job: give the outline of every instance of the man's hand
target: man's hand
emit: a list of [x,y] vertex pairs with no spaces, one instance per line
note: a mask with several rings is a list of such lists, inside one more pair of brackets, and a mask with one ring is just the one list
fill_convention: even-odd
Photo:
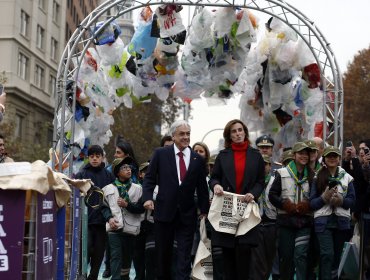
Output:
[[124,199],[120,197],[119,197],[117,201],[118,206],[122,208],[126,208],[128,204],[128,202]]
[[154,210],[154,202],[151,200],[149,200],[145,202],[144,205],[143,205],[146,210]]
[[109,224],[111,229],[114,230],[118,229],[118,221],[114,218],[113,217],[109,219]]
[[242,199],[242,201],[249,203],[253,201],[254,200],[254,196],[250,193],[247,193]]
[[223,191],[223,187],[221,185],[217,184],[214,186],[214,194],[218,196],[222,196],[224,194]]

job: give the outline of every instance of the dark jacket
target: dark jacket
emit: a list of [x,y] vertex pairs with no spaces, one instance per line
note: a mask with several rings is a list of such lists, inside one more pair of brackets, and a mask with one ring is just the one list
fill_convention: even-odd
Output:
[[[241,194],[251,193],[255,198],[254,200],[257,202],[264,189],[264,162],[262,157],[258,150],[248,147],[246,153],[246,162]],[[214,165],[209,183],[209,185],[212,190],[216,184],[220,184],[223,188],[224,191],[235,193],[236,189],[236,178],[235,171],[234,154],[231,148],[226,148],[228,149],[221,150],[217,157]],[[257,245],[257,228],[254,228],[244,235],[236,238],[235,236],[230,234],[217,232],[216,231],[212,232],[212,244],[218,246],[227,247],[231,248],[240,243],[252,245]]]
[[150,163],[143,182],[143,193],[142,198],[143,202],[153,199],[153,193],[154,189],[158,184],[158,194],[155,203],[154,220],[161,222],[172,222],[178,212],[184,224],[189,224],[196,223],[196,205],[194,199],[194,193],[197,192],[198,202],[198,206],[202,214],[207,214],[209,207],[209,196],[206,178],[206,171],[204,167],[205,163],[203,158],[191,150],[190,161],[189,166],[184,181],[179,185],[174,147],[172,144],[171,146],[156,149]]
[[[77,173],[75,177],[77,179],[91,179],[95,186],[101,188],[101,189],[110,184],[114,182],[115,178],[113,174],[105,169],[104,163],[98,167],[92,167],[89,162],[82,168],[80,172]],[[94,209],[88,205],[88,225],[102,225],[104,226],[107,221],[112,217],[109,207],[104,204],[99,207]],[[94,196],[90,198],[94,201]]]
[[355,205],[352,210],[358,220],[361,212],[369,212],[369,205],[370,197],[368,192],[369,184],[365,178],[362,168],[361,164],[358,158],[352,158],[352,169],[351,166],[351,162],[342,160],[342,168],[349,174],[354,178],[353,184],[354,186],[356,197],[356,201]]

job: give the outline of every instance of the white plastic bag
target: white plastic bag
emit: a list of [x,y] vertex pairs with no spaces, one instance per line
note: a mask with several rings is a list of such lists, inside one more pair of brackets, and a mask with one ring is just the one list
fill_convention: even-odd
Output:
[[212,202],[208,216],[208,218],[211,224],[216,231],[230,234],[238,236],[246,234],[248,231],[260,223],[261,219],[259,212],[258,204],[254,202],[248,203],[244,202],[240,199],[245,196],[228,192],[224,192],[223,196],[214,196]]
[[211,250],[211,240],[207,236],[205,222],[205,218],[202,218],[200,222],[200,240],[196,254],[192,271],[192,278],[199,280],[213,280],[213,266]]

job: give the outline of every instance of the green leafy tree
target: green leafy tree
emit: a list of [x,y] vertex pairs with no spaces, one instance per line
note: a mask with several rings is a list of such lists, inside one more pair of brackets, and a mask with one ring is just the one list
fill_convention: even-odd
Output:
[[47,135],[51,128],[51,123],[46,122],[42,124],[37,124],[37,129],[35,129],[36,133],[35,137],[37,141],[30,142],[30,141],[26,139],[14,138],[15,125],[14,121],[8,121],[8,120],[0,125],[0,133],[5,137],[5,141],[6,151],[8,155],[16,161],[25,161],[32,162],[38,160],[42,160],[46,162],[49,160],[49,150],[51,143],[48,143]]
[[361,139],[370,138],[370,133],[368,123],[369,118],[370,120],[370,100],[369,96],[370,88],[370,46],[369,48],[361,50],[355,55],[353,61],[348,64],[347,71],[344,75],[343,81],[344,91],[344,140],[351,140],[357,144]]
[[135,155],[139,163],[141,163],[150,159],[154,149],[159,146],[160,140],[162,136],[161,133],[162,124],[169,126],[179,115],[182,104],[180,100],[171,96],[164,102],[160,101],[155,95],[150,102],[146,103],[135,104],[132,109],[127,108],[122,105],[114,111],[113,115],[114,119],[114,123],[111,128],[113,135],[109,143],[104,147],[107,154],[108,162],[112,161],[115,149],[115,144],[118,138],[122,138],[127,141],[132,145]]

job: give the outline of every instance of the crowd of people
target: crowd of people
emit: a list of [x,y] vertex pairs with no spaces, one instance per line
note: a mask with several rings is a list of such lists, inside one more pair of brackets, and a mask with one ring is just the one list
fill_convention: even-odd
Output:
[[[349,140],[342,151],[317,138],[295,143],[292,147],[285,147],[279,160],[273,160],[274,139],[267,135],[259,136],[254,144],[250,141],[247,127],[242,121],[235,119],[226,124],[223,134],[225,148],[216,155],[211,155],[206,143],[197,142],[190,148],[190,125],[185,121],[176,121],[170,128],[169,135],[163,137],[160,144],[147,162],[138,164],[131,144],[124,140],[117,142],[112,165],[106,165],[104,149],[96,144],[88,148],[88,163],[75,175],[76,179],[91,179],[95,188],[105,197],[101,204],[93,194],[89,196],[88,211],[88,259],[91,268],[87,279],[97,279],[105,255],[105,269],[103,277],[109,277],[113,280],[130,279],[130,270],[135,269],[136,280],[163,279],[190,279],[195,256],[199,241],[199,219],[206,218],[214,196],[223,196],[225,192],[242,195],[242,201],[248,203],[258,203],[261,222],[245,234],[238,236],[217,231],[206,221],[207,231],[212,244],[213,279],[218,280],[252,279],[257,280],[270,279],[338,279],[338,270],[344,244],[351,240],[355,223],[359,223],[363,234],[365,263],[362,279],[370,279],[367,270],[369,251],[369,221],[362,216],[369,212],[370,140],[360,141],[359,152]],[[4,138],[0,135],[0,160],[7,160],[4,145]]]

